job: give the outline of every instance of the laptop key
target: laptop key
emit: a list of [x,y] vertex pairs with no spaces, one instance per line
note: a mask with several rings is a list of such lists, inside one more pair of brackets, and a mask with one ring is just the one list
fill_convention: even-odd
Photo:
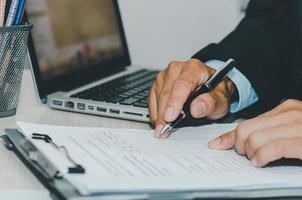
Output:
[[148,100],[147,99],[143,99],[138,102],[148,104]]
[[112,103],[117,103],[121,102],[124,98],[118,97],[117,97],[110,99],[109,102]]
[[146,98],[146,96],[139,94],[132,97],[135,97],[133,98],[141,99]]
[[128,98],[130,96],[127,95],[121,94],[116,97],[123,98]]
[[143,108],[147,108],[148,106],[148,104],[139,102],[137,102],[133,104],[134,106]]
[[102,96],[96,96],[91,98],[91,99],[95,101],[99,101],[103,102],[107,99]]
[[128,97],[133,95],[134,93],[130,91],[128,91],[124,93],[122,94]]
[[137,88],[135,88],[130,91],[137,93],[141,91],[141,89]]
[[120,104],[125,105],[131,105],[138,101],[139,101],[139,99],[131,97],[132,98],[125,99],[124,101],[120,102]]

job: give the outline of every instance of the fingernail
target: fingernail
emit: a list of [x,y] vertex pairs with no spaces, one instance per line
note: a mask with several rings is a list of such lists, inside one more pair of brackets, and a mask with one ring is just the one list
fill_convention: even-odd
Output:
[[177,116],[175,116],[175,109],[172,107],[168,107],[165,112],[165,121],[170,122],[174,120]]
[[210,148],[214,148],[215,149],[220,147],[221,143],[221,137],[218,137],[213,140],[209,142],[209,146]]
[[160,136],[160,133],[161,131],[164,126],[165,125],[159,124],[161,125],[157,125],[155,131],[155,135],[153,135],[157,138],[161,137]]
[[165,134],[159,136],[159,139],[166,139],[171,135],[169,133],[165,133]]
[[254,167],[259,167],[259,165],[257,161],[255,160],[257,159],[252,159],[250,164]]
[[206,107],[204,103],[203,102],[199,102],[197,103],[193,106],[193,108],[192,115],[197,118],[199,118],[204,117],[206,109]]

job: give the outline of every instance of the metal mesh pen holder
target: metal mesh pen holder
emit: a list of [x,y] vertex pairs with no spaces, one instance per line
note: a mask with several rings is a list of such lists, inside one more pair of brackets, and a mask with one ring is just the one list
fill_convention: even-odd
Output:
[[32,25],[27,24],[25,25],[9,27],[0,27],[0,117],[5,117],[15,115],[19,97],[22,79],[25,61],[27,53],[28,36]]

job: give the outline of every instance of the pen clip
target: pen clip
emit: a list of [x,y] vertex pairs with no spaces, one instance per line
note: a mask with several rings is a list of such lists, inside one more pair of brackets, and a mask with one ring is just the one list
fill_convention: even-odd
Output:
[[228,62],[223,63],[225,64],[215,72],[204,85],[208,88],[215,88],[221,81],[221,80],[225,79],[227,75],[231,72],[234,67],[235,63],[234,59],[230,59],[226,61]]

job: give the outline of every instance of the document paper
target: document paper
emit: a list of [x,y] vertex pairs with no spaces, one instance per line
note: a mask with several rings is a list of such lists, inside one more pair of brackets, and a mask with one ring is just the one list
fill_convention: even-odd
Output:
[[[81,194],[89,194],[117,192],[166,192],[179,191],[177,192],[220,190],[243,190],[285,188],[302,187],[302,167],[296,166],[279,166],[263,168],[253,168],[246,157],[237,155],[234,150],[222,151],[208,149],[208,141],[223,133],[234,129],[236,124],[209,125],[195,128],[185,128],[177,130],[168,139],[162,140],[154,138],[153,131],[130,129],[115,129],[53,126],[32,124],[21,122],[17,122],[19,129],[29,139],[32,133],[48,134],[56,144],[65,146],[73,159],[83,166],[86,170],[85,174],[64,174],[64,178],[74,185]],[[43,141],[31,141],[61,171],[66,171],[66,167],[72,165],[64,158],[64,154]]]

